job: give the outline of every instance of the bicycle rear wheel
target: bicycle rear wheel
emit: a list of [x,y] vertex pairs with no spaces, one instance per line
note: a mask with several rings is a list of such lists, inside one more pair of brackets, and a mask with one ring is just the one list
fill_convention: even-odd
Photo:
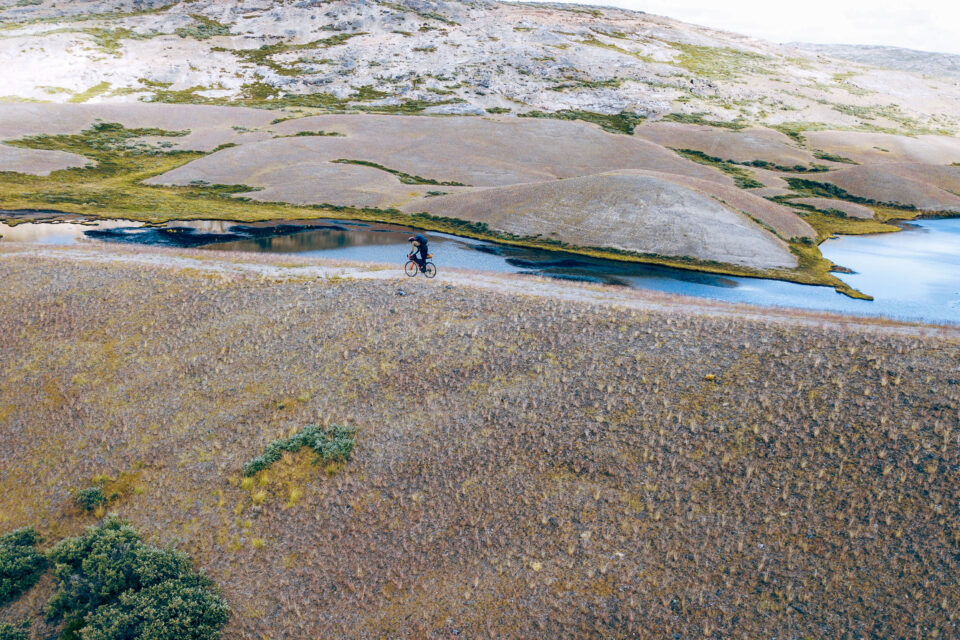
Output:
[[424,274],[427,278],[432,278],[436,276],[437,271],[435,265],[431,262],[427,262],[423,270]]
[[404,269],[407,276],[412,277],[416,276],[419,269],[417,264],[413,260],[409,260],[406,264]]

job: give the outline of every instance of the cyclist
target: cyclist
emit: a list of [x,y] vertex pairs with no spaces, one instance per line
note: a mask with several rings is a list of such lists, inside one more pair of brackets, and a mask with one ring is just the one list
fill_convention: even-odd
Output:
[[428,255],[428,239],[422,234],[418,234],[407,239],[411,244],[411,251],[407,258],[414,261],[422,271],[425,266]]

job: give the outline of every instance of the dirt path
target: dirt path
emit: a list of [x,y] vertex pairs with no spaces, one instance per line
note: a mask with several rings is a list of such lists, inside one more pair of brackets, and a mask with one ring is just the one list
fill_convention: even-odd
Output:
[[[889,319],[849,316],[813,311],[728,303],[646,290],[563,281],[531,275],[494,273],[444,267],[432,282],[433,286],[462,286],[489,290],[505,294],[537,297],[646,311],[671,311],[694,316],[733,318],[780,323],[796,326],[834,327],[902,335],[960,337],[960,327],[901,322]],[[410,280],[401,273],[398,265],[318,259],[287,255],[282,256],[151,247],[131,247],[98,243],[79,246],[44,246],[7,242],[0,245],[0,259],[25,253],[41,258],[86,262],[94,262],[193,270],[235,277],[254,277],[283,280],[320,279],[394,280],[400,290]]]

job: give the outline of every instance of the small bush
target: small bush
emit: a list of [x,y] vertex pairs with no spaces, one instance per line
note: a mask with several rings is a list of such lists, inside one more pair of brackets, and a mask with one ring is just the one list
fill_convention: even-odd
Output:
[[24,626],[15,626],[4,622],[0,622],[0,640],[27,640],[28,638],[27,628]]
[[78,490],[74,496],[74,500],[78,507],[87,511],[92,511],[98,507],[107,503],[107,499],[100,487],[93,486],[84,489]]
[[355,445],[356,428],[334,425],[325,429],[316,424],[304,429],[289,439],[275,441],[270,443],[263,454],[254,458],[246,463],[243,468],[243,475],[249,477],[268,467],[281,458],[283,452],[295,452],[306,446],[310,447],[317,455],[315,462],[340,462],[349,460]]
[[46,568],[46,561],[43,555],[36,551],[36,544],[40,542],[41,538],[32,528],[23,528],[0,536],[0,606],[11,601],[30,588],[35,584]]
[[229,609],[208,577],[193,571],[188,557],[179,551],[154,547],[143,543],[134,529],[116,518],[109,518],[101,526],[88,528],[85,535],[64,540],[51,549],[47,556],[53,565],[57,589],[47,608],[47,618],[66,621],[66,628],[85,640],[120,640],[128,638],[150,638],[156,640],[215,640],[228,619]]

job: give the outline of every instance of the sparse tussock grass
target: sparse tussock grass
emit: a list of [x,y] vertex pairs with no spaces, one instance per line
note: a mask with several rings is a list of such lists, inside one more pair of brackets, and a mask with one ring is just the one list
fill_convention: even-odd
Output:
[[[412,281],[369,281],[315,282],[234,277],[214,279],[172,269],[27,255],[0,259],[0,315],[19,329],[0,333],[0,413],[12,429],[0,430],[0,467],[10,480],[0,494],[0,522],[11,528],[61,518],[65,487],[90,473],[90,449],[97,447],[99,469],[129,468],[131,456],[143,461],[145,494],[124,500],[123,511],[151,541],[174,540],[215,577],[235,610],[224,636],[363,637],[444,635],[549,638],[568,636],[689,637],[765,637],[771,633],[801,637],[912,637],[918,625],[930,636],[957,637],[959,619],[949,617],[960,601],[958,434],[960,343],[945,331],[776,311],[745,317],[726,307],[693,307],[667,298],[634,311],[574,301]],[[345,472],[318,483],[308,446],[248,478],[239,473],[265,432],[287,438],[292,427],[315,415],[341,415],[345,424],[372,425]],[[81,371],[89,379],[78,396],[56,395]],[[46,580],[12,606],[43,595]]]

